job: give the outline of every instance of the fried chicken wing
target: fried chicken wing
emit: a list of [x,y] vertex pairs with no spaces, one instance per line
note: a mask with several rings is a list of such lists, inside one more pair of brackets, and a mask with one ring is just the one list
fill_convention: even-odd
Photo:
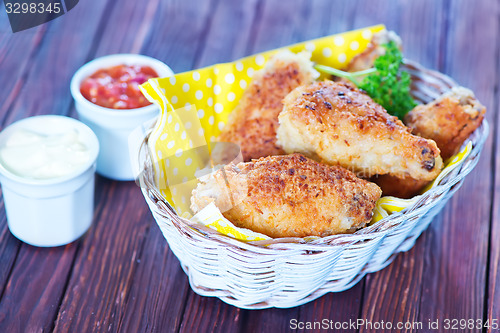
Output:
[[238,105],[230,115],[227,123],[219,137],[219,141],[239,143],[245,161],[265,156],[284,154],[283,150],[276,144],[276,131],[278,124],[278,115],[283,106],[282,99],[291,91],[299,85],[311,83],[318,75],[309,59],[310,55],[304,53],[294,54],[287,50],[278,53],[269,60],[264,69],[255,73],[249,86],[245,91]]
[[[441,96],[437,99],[427,104],[418,106],[408,113],[404,120],[413,133],[422,137],[434,140],[440,150],[443,159],[448,159],[457,153],[464,142],[481,123],[484,117],[485,108],[475,97],[471,90],[461,87],[456,87]],[[371,180],[378,184],[382,188],[384,195],[390,195],[402,198],[409,198],[419,193],[430,182],[415,179],[410,177],[399,178],[387,175],[373,177]]]
[[358,178],[351,172],[339,166],[330,166],[316,162],[299,154],[265,157],[249,162],[226,166],[205,179],[201,179],[191,198],[191,208],[196,213],[212,202],[223,211],[223,215],[237,226],[247,228],[274,237],[324,236],[341,233],[352,232],[366,225],[371,219],[375,205],[381,194],[381,190],[375,184]]
[[420,105],[416,107],[406,115],[404,121],[413,133],[422,137],[434,140],[441,151],[442,158],[446,160],[457,153],[463,143],[480,125],[484,117],[486,109],[475,97],[471,90],[461,87],[456,87],[441,96],[437,99],[425,105]]
[[378,185],[382,190],[383,196],[392,196],[400,198],[407,199],[411,198],[418,194],[423,190],[425,186],[431,182],[427,180],[419,180],[409,177],[398,178],[398,177],[387,174],[388,175],[377,175],[369,179]]
[[288,153],[298,152],[329,164],[338,164],[355,172],[364,178],[368,178],[377,174],[381,175],[388,174],[402,178],[411,177],[420,180],[432,180],[438,175],[442,167],[442,160],[435,142],[411,134],[409,129],[398,119],[388,114],[384,108],[373,101],[370,97],[351,85],[325,80],[325,81],[299,87],[285,97],[283,110],[279,116],[280,125],[277,131],[278,144]]

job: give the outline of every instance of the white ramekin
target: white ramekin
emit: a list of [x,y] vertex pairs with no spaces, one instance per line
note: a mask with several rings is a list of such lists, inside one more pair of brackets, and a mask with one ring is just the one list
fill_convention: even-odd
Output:
[[97,161],[97,172],[106,177],[117,180],[133,180],[134,178],[128,144],[128,137],[135,128],[159,115],[159,108],[154,104],[140,108],[116,110],[99,106],[87,100],[80,92],[80,87],[83,80],[100,69],[122,64],[129,65],[146,65],[152,67],[160,77],[172,76],[173,72],[167,65],[156,59],[142,55],[130,54],[117,54],[98,58],[82,66],[74,75],[71,81],[71,91],[80,120],[90,127],[97,135],[100,145],[100,151]]
[[69,129],[76,129],[79,134],[79,138],[90,151],[90,160],[69,175],[48,179],[32,179],[21,177],[4,168],[0,162],[0,178],[9,228],[12,234],[22,241],[31,245],[43,247],[61,246],[70,243],[83,235],[90,226],[93,218],[94,196],[94,178],[99,145],[97,138],[90,128],[77,120],[68,117],[51,115],[26,118],[10,125],[0,133],[0,148],[4,146],[10,135],[15,131],[23,129],[42,134],[61,134]]

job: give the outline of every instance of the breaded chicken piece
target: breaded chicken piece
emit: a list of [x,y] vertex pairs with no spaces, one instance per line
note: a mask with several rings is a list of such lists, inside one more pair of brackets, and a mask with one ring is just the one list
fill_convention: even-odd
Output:
[[418,194],[423,190],[425,186],[431,182],[427,180],[417,180],[413,178],[409,177],[398,178],[398,177],[386,174],[388,175],[377,175],[369,179],[378,185],[382,190],[383,196],[392,196],[400,198],[407,199],[411,198]]
[[404,121],[413,133],[422,137],[434,140],[441,151],[442,158],[446,160],[456,154],[465,140],[479,127],[484,117],[486,109],[475,97],[471,90],[461,87],[456,87],[442,95],[437,99],[425,105],[420,105],[416,107],[406,115]]
[[366,225],[371,219],[375,205],[381,194],[381,190],[375,184],[358,178],[351,172],[339,166],[330,166],[316,162],[299,154],[265,157],[249,162],[226,166],[205,179],[201,179],[191,198],[191,209],[196,213],[212,202],[223,211],[223,215],[237,226],[250,229],[275,238],[286,237],[324,236],[354,231]]
[[[419,105],[407,114],[404,120],[407,125],[412,129],[412,133],[435,141],[441,152],[441,156],[445,160],[455,155],[460,149],[463,143],[480,125],[484,117],[485,112],[485,108],[475,97],[471,90],[461,87],[456,87],[441,96],[437,99],[425,105]],[[390,195],[402,198],[410,198],[421,192],[422,190],[429,182],[414,179],[410,177],[400,178],[385,175],[372,178],[371,180],[378,184],[382,189],[384,195]]]
[[402,44],[401,39],[396,33],[392,31],[383,30],[379,32],[374,34],[372,38],[365,51],[355,56],[347,66],[345,70],[350,72],[354,72],[368,69],[373,67],[374,63],[377,58],[385,53],[386,49],[382,45],[389,43],[390,41],[394,41],[399,48],[402,49]]
[[245,161],[265,156],[284,154],[283,150],[276,144],[276,131],[278,124],[278,115],[283,106],[282,99],[291,91],[299,85],[311,83],[319,74],[313,68],[313,64],[309,59],[311,54],[303,53],[295,54],[286,50],[278,53],[270,59],[263,70],[255,72],[252,80],[236,108],[230,115],[227,123],[219,137],[219,141],[239,143]]
[[368,178],[374,175],[388,174],[399,177],[410,177],[421,180],[433,180],[439,173],[443,164],[435,142],[411,134],[409,129],[397,118],[388,114],[384,108],[373,101],[370,97],[351,85],[326,80],[295,89],[284,100],[284,107],[279,116],[280,125],[277,132],[278,143],[287,153],[298,152],[329,164],[338,164],[355,172],[361,177]]

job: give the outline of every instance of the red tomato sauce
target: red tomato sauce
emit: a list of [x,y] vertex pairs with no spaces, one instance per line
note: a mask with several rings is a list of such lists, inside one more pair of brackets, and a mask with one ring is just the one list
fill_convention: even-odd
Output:
[[119,65],[108,68],[101,69],[96,72],[84,80],[80,86],[80,90],[83,96],[92,103],[108,108],[117,109],[133,109],[143,107],[151,104],[142,94],[138,87],[150,78],[159,77],[155,70],[148,66],[144,66],[134,65],[130,66],[126,65]]

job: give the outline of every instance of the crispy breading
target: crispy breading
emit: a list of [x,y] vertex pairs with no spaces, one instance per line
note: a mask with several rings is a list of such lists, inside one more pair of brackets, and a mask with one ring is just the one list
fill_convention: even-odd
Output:
[[247,228],[274,237],[324,236],[341,233],[352,232],[366,225],[371,219],[375,205],[381,194],[379,187],[373,183],[358,178],[351,172],[339,166],[330,166],[316,162],[299,154],[265,157],[249,162],[226,166],[205,179],[201,179],[191,198],[191,208],[196,213],[212,202],[223,211],[223,215],[237,226]]
[[371,40],[366,49],[361,53],[355,56],[347,66],[345,71],[354,72],[364,70],[373,67],[374,63],[377,58],[385,53],[385,49],[383,45],[388,43],[393,40],[399,48],[402,49],[402,44],[401,39],[396,33],[392,31],[383,30],[373,35]]
[[245,161],[265,156],[284,154],[283,150],[276,144],[276,131],[278,124],[278,115],[282,108],[282,99],[291,91],[299,85],[312,82],[318,74],[313,68],[310,58],[310,54],[304,53],[294,54],[287,50],[278,53],[270,59],[263,70],[255,72],[253,78],[237,106],[230,115],[227,123],[219,137],[219,141],[239,143]]
[[[456,87],[441,96],[437,99],[425,105],[419,105],[407,114],[404,121],[412,129],[412,133],[435,141],[440,151],[443,159],[448,159],[457,153],[464,142],[481,123],[484,117],[485,108],[475,97],[471,90],[461,87]],[[429,182],[414,179],[410,177],[400,178],[387,175],[372,177],[372,180],[381,187],[384,195],[390,195],[402,198],[409,198],[421,192],[422,190]]]
[[370,97],[351,85],[326,80],[299,87],[285,97],[283,110],[279,116],[280,125],[277,132],[278,143],[287,153],[298,152],[329,164],[339,164],[365,178],[378,174],[388,174],[399,177],[411,177],[421,180],[433,180],[439,173],[443,164],[437,147],[434,141],[422,138],[411,134],[409,129],[397,118],[388,114],[384,108],[373,101]]
[[442,95],[437,99],[425,105],[420,105],[416,107],[406,115],[404,121],[413,133],[422,137],[434,140],[439,148],[443,159],[447,159],[457,153],[463,143],[480,125],[484,117],[486,109],[475,97],[471,90],[461,87],[457,87]]
[[424,188],[431,181],[423,180],[417,180],[410,177],[399,178],[391,175],[377,175],[369,179],[378,185],[382,190],[383,196],[392,196],[400,198],[407,199],[411,198],[420,193]]

